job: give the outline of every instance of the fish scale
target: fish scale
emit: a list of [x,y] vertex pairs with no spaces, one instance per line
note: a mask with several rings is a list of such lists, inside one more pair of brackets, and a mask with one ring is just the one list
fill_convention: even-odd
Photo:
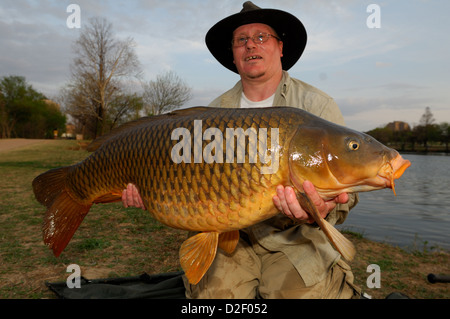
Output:
[[[142,119],[127,123],[91,143],[87,150],[95,151],[82,162],[71,166],[54,169],[41,174],[33,180],[33,189],[37,200],[47,207],[43,229],[45,243],[59,256],[94,203],[106,203],[121,200],[122,192],[130,182],[136,186],[147,210],[159,221],[171,227],[200,232],[185,241],[180,248],[180,262],[190,283],[197,284],[211,264],[219,247],[229,253],[233,252],[239,239],[239,230],[275,216],[278,212],[272,201],[278,185],[293,185],[302,206],[310,213],[331,242],[346,259],[353,258],[354,250],[350,242],[322,218],[311,201],[303,192],[302,182],[310,179],[323,199],[333,198],[342,192],[365,191],[394,186],[394,178],[399,178],[410,163],[402,159],[397,153],[365,135],[328,122],[302,110],[288,107],[278,107],[259,109],[221,109],[198,107]],[[221,153],[217,150],[197,163],[196,150],[202,155],[213,142],[204,136],[208,129],[218,129],[223,139],[222,145],[223,157],[221,161],[208,161]],[[250,127],[257,134],[256,138],[233,138],[235,145],[233,153],[227,152],[227,129],[247,131]],[[171,150],[180,145],[183,153],[189,151],[191,155],[180,162],[172,157]],[[183,129],[190,134],[181,140],[171,140],[175,129]],[[269,165],[259,157],[267,152],[271,157],[272,172],[262,171]],[[259,150],[261,134],[267,134],[267,149]],[[258,149],[257,161],[252,163],[250,154]],[[341,184],[336,176],[342,176],[351,183]],[[243,162],[239,162],[239,150],[245,150]],[[272,146],[272,139],[277,136],[279,144]],[[196,123],[201,123],[201,132],[196,132]],[[272,137],[272,127],[278,134]],[[358,144],[357,148],[349,148],[349,141],[351,146]],[[214,141],[219,138],[214,130]]]
[[[170,148],[174,145],[167,143],[168,133],[162,136],[163,132],[170,132],[171,126],[164,128],[155,128],[155,136],[148,136],[147,140],[151,141],[149,149],[156,150],[147,156],[147,160],[153,163],[149,175],[143,174],[134,181],[140,192],[145,204],[157,219],[173,227],[185,228],[188,223],[191,230],[203,230],[206,225],[209,231],[216,230],[210,227],[233,229],[239,229],[253,221],[246,218],[239,217],[239,210],[248,206],[248,200],[241,198],[242,194],[251,197],[255,193],[267,188],[274,186],[267,182],[260,183],[259,169],[253,166],[235,163],[214,164],[196,163],[178,165],[169,160]],[[203,133],[207,127],[217,127],[224,132],[224,128],[230,126],[226,117],[217,117],[212,120],[207,119],[203,124]],[[236,125],[243,124],[242,128],[245,130],[252,125],[257,129],[259,123],[268,123],[259,117],[253,117],[250,121],[248,117],[241,117],[234,121]],[[193,131],[193,121],[197,117],[192,117],[176,125]],[[171,218],[171,213],[184,218],[193,218],[189,222],[179,218]],[[192,213],[200,208],[203,213],[199,217]],[[172,174],[172,178],[167,178],[167,174]],[[148,175],[152,181],[147,187],[149,180]],[[231,213],[232,217],[228,218],[227,213]],[[203,141],[204,147],[208,141]],[[141,153],[148,151],[144,148]],[[249,175],[254,177],[249,180]],[[135,158],[136,154],[130,157]],[[154,159],[151,154],[155,154]],[[135,165],[131,164],[130,168]]]

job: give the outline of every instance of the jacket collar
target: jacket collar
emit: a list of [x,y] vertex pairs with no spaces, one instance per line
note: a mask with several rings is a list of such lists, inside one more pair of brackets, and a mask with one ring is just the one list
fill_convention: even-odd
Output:
[[[242,82],[241,80],[236,83],[234,87],[221,97],[221,106],[229,108],[240,108],[240,102],[243,90]],[[275,93],[274,106],[281,106],[285,105],[286,101],[286,96],[289,90],[291,81],[290,75],[287,71],[283,71],[281,80],[279,84]]]

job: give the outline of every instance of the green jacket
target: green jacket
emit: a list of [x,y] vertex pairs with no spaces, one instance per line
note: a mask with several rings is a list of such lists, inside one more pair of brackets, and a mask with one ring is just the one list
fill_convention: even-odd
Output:
[[[304,281],[306,286],[311,286],[324,279],[331,268],[339,259],[340,255],[331,245],[323,232],[316,227],[305,224],[295,223],[284,215],[280,214],[272,218],[244,230],[249,236],[265,248],[271,251],[281,251],[288,257]],[[298,107],[334,123],[345,125],[342,114],[334,100],[328,95],[314,87],[297,79],[291,78],[287,72],[283,70],[283,76],[275,94],[273,106],[287,106]],[[234,87],[211,102],[210,107],[216,107],[239,108],[242,92],[242,85],[240,80]],[[358,201],[358,195],[349,194],[349,202],[345,204],[340,204],[325,218],[332,224],[340,224],[345,220],[350,209],[355,206]]]

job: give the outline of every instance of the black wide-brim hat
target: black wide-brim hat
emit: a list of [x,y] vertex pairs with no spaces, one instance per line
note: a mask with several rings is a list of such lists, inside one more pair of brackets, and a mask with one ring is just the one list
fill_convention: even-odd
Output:
[[233,55],[231,47],[232,35],[234,30],[243,25],[254,23],[260,23],[268,25],[273,28],[283,43],[283,56],[281,59],[283,70],[288,70],[296,63],[303,53],[307,40],[307,33],[301,21],[291,14],[277,9],[263,9],[255,5],[250,1],[243,3],[243,9],[238,13],[230,16],[216,23],[207,33],[205,39],[207,47],[215,58],[224,66],[233,72],[238,73],[237,69],[233,61]]

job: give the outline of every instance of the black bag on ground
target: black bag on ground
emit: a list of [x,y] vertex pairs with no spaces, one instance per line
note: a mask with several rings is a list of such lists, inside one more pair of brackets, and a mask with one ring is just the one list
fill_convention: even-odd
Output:
[[63,282],[54,283],[46,282],[46,286],[60,298],[67,299],[185,299],[185,289],[182,278],[183,272],[173,272],[169,273],[150,275],[145,273],[141,275],[133,277],[127,277],[89,280],[81,276],[81,288],[68,288],[67,283]]

